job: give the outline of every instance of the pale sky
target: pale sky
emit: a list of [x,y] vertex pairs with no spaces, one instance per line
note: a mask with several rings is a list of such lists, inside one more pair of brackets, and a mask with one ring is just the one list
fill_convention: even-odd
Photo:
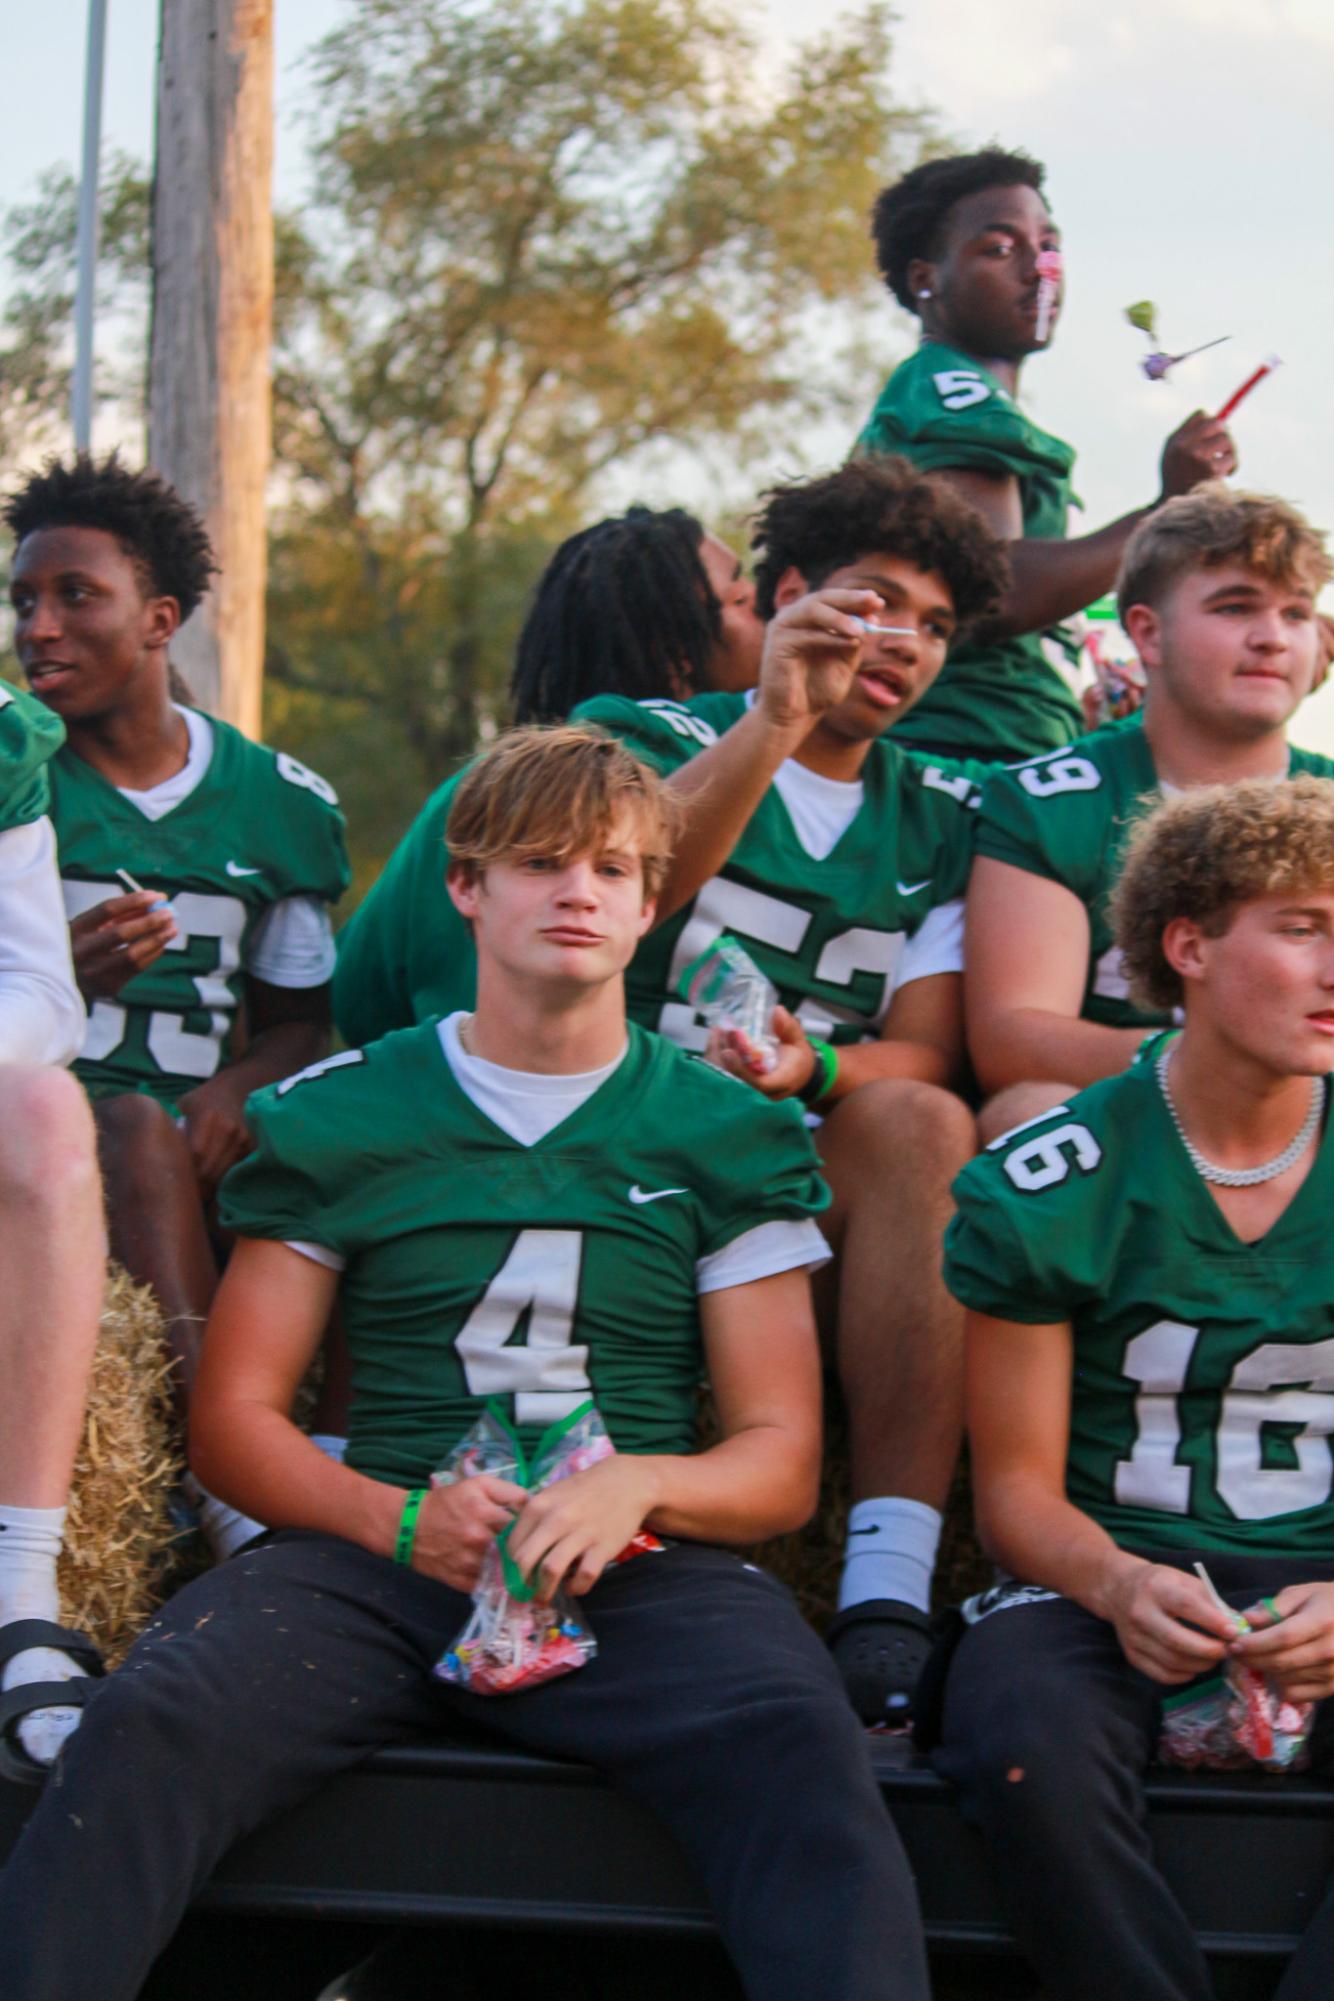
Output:
[[[1326,0],[1124,0],[1102,9],[1081,0],[1032,0],[1004,9],[993,0],[900,0],[895,77],[898,95],[935,107],[943,129],[965,147],[993,140],[1026,148],[1047,162],[1049,199],[1066,236],[1067,304],[1056,348],[1027,369],[1024,399],[1038,420],[1078,446],[1076,482],[1090,527],[1151,496],[1161,438],[1194,406],[1215,407],[1268,351],[1285,363],[1236,418],[1242,483],[1284,493],[1323,526],[1334,528],[1334,473],[1322,455],[1334,433],[1334,378],[1323,341],[1334,310],[1334,274],[1326,239],[1327,190],[1334,182],[1334,7]],[[61,160],[78,170],[86,0],[50,0],[30,12],[9,0],[4,27],[11,87],[0,132],[0,203],[23,197],[44,167]],[[150,151],[157,0],[110,0],[105,140],[143,158]],[[300,51],[348,12],[348,0],[277,0],[279,197],[292,200],[302,192]],[[1145,296],[1157,301],[1165,343],[1175,350],[1228,332],[1234,339],[1160,384],[1148,384],[1136,366],[1146,343],[1121,319],[1125,304]],[[807,0],[757,0],[769,61],[779,62],[815,13]],[[1334,690],[1325,690],[1298,719],[1298,739],[1334,753]],[[884,365],[910,343],[909,326],[886,307]],[[836,457],[842,440],[817,440],[814,449]],[[865,382],[868,409],[879,379]]]

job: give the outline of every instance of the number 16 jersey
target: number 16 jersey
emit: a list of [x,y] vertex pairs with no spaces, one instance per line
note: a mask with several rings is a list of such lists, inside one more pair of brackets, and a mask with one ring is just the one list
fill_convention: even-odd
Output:
[[998,1319],[1037,1325],[1070,1322],[1075,1344],[1066,1497],[1127,1548],[1205,1548],[1327,1558],[1334,1545],[1334,1267],[1329,1256],[1329,1218],[1334,1200],[1334,1142],[1327,1123],[1313,1167],[1285,1212],[1261,1240],[1239,1240],[1184,1151],[1147,1052],[1130,1070],[1072,1097],[1068,1104],[998,1140],[956,1179],[957,1214],[946,1235],[945,1281],[963,1304]]

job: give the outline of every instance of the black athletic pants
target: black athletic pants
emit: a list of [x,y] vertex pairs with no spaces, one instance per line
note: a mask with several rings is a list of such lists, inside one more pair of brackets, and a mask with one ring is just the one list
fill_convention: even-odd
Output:
[[[6,2001],[131,2001],[191,1900],[233,1842],[379,1746],[430,1730],[447,1710],[483,1722],[524,1747],[592,1763],[668,1822],[699,1867],[726,1945],[752,2001],[924,2001],[929,1993],[918,1909],[904,1854],[873,1779],[866,1743],[831,1661],[781,1585],[728,1551],[680,1544],[609,1571],[584,1601],[600,1652],[573,1675],[517,1695],[483,1699],[440,1685],[427,1674],[471,1609],[463,1595],[338,1539],[289,1531],[199,1579],[171,1602],[92,1701],[0,1879],[0,1993]],[[467,1840],[442,1796],[439,1838]]]
[[[1017,1937],[1051,2001],[1209,2001],[1213,1991],[1206,1963],[1181,1908],[1156,1867],[1147,1823],[1142,1780],[1159,1736],[1162,1688],[1127,1663],[1112,1627],[1067,1599],[1012,1603],[967,1630],[950,1667],[937,1767],[958,1785],[987,1839],[992,1867]],[[1242,1608],[1292,1583],[1334,1579],[1334,1564],[1199,1553],[1228,1602]],[[1326,1895],[1278,1990],[1277,2001],[1327,2001],[1334,1988],[1334,1896]],[[1334,1704],[1325,1702],[1317,1715],[1312,1764],[1322,1771],[1334,1770]],[[1193,1556],[1153,1552],[1154,1560],[1189,1569]]]

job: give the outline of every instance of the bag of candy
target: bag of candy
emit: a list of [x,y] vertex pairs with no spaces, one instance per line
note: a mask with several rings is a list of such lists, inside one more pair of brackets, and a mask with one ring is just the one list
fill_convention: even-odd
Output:
[[[1315,1704],[1289,1702],[1264,1671],[1230,1658],[1221,1672],[1163,1699],[1158,1761],[1193,1769],[1244,1770],[1257,1766],[1270,1771],[1301,1770],[1308,1764]],[[1220,1607],[1234,1621],[1239,1634],[1253,1630],[1246,1616],[1222,1600],[1201,1563],[1194,1567]]]
[[[482,1695],[511,1694],[580,1668],[597,1653],[595,1636],[568,1594],[559,1590],[549,1602],[541,1603],[508,1554],[506,1527],[488,1550],[473,1595],[473,1614],[432,1671],[436,1677]],[[433,1488],[485,1473],[510,1479],[534,1492],[588,1468],[615,1450],[591,1399],[547,1429],[530,1457],[503,1413],[491,1402],[432,1479]]]
[[744,1052],[763,1074],[774,1069],[780,1048],[771,1028],[773,1010],[779,999],[775,989],[741,945],[731,936],[724,934],[685,968],[678,981],[678,990],[709,1026],[729,1031],[746,1045]]

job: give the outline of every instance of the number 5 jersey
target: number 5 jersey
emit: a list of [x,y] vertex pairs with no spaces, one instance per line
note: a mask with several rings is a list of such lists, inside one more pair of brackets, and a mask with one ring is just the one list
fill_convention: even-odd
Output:
[[176,921],[177,936],[156,962],[127,983],[116,998],[93,1001],[82,1052],[74,1067],[93,1097],[143,1091],[169,1106],[225,1063],[247,973],[281,987],[315,987],[329,980],[334,958],[327,909],[349,881],[342,816],[328,782],[291,757],[255,743],[224,722],[182,709],[192,744],[184,771],[147,794],[120,791],[67,746],[51,761],[51,791],[66,909],[71,919],[126,891],[116,872],[123,869],[145,889],[162,892]]
[[1003,1137],[965,1169],[954,1184],[959,1209],[946,1235],[945,1282],[965,1305],[997,1319],[1035,1325],[1071,1323],[1073,1366],[1066,1488],[1069,1501],[1103,1526],[1122,1548],[1210,1549],[1328,1558],[1334,1526],[1334,1270],[1328,1254],[1329,1218],[1334,1198],[1334,1141],[1327,1124],[1314,1165],[1284,1214],[1260,1241],[1238,1239],[1187,1156],[1161,1095],[1150,1048],[1128,1071],[1078,1094],[1067,1104]]

